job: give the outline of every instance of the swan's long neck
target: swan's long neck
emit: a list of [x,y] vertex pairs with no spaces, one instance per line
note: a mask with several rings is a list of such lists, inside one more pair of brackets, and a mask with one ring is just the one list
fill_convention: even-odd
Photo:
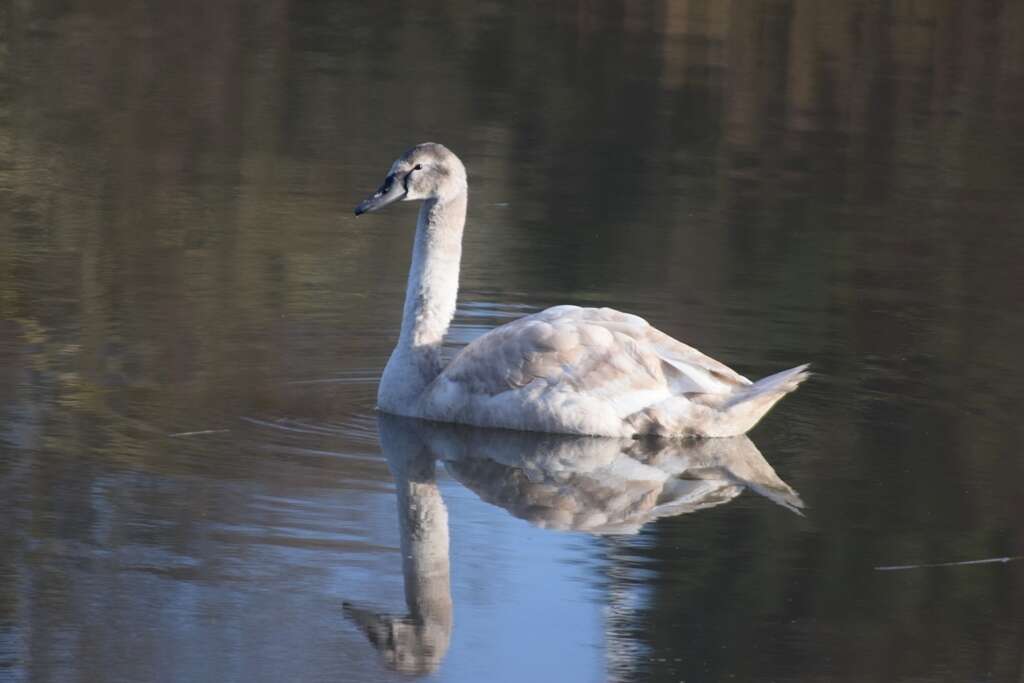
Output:
[[440,352],[442,341],[454,315],[457,299],[462,238],[467,206],[467,195],[464,191],[446,201],[431,199],[424,203],[419,213],[399,340],[382,377],[378,397],[379,407],[390,412],[409,415],[415,414],[413,405],[426,386],[441,371]]
[[414,349],[436,348],[441,343],[454,314],[457,298],[462,237],[466,211],[466,194],[462,193],[444,204],[435,199],[426,201],[419,212],[411,265],[408,279],[399,346]]

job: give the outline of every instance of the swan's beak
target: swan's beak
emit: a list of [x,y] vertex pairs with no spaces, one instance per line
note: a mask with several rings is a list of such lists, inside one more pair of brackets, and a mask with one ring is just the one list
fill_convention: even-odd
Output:
[[396,178],[394,174],[388,175],[380,189],[357,206],[354,211],[356,216],[377,210],[403,198],[406,192],[403,182],[397,182]]

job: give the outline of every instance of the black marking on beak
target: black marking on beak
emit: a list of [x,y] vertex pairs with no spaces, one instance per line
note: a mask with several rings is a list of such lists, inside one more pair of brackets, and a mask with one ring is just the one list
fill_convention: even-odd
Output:
[[390,174],[386,178],[382,186],[371,196],[362,202],[355,208],[354,212],[356,216],[375,211],[403,198],[407,194],[407,189],[403,183],[398,183],[394,174]]

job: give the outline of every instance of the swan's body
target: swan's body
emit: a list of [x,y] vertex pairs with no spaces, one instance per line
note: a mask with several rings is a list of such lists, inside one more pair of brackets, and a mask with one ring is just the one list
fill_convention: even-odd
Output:
[[441,366],[440,347],[455,310],[467,196],[465,168],[456,156],[440,144],[424,143],[409,150],[394,163],[381,189],[357,208],[357,214],[375,210],[396,200],[425,200],[419,214],[399,341],[382,375],[377,405],[385,412],[434,420],[533,431],[625,437],[647,434],[666,436],[732,436],[745,433],[780,399],[808,376],[804,365],[753,383],[717,361],[655,329],[639,317],[608,309],[558,306],[496,328],[465,347],[446,367]]

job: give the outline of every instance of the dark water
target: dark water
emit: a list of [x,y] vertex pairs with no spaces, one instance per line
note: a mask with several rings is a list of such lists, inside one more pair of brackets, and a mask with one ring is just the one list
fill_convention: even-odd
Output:
[[[1021,351],[1024,339],[1024,5],[1013,2],[812,2],[535,3],[516,10],[497,3],[198,2],[152,3],[14,0],[0,5],[0,673],[2,681],[387,681],[428,673],[442,681],[1024,681],[1024,561],[883,571],[874,568],[1024,556]],[[425,139],[446,142],[470,168],[471,200],[454,348],[506,320],[554,303],[610,305],[636,313],[752,377],[811,360],[818,375],[780,404],[735,452],[629,452],[491,435],[429,434],[402,424],[377,427],[375,382],[396,336],[415,211],[408,205],[356,221],[349,213],[405,147]]]

